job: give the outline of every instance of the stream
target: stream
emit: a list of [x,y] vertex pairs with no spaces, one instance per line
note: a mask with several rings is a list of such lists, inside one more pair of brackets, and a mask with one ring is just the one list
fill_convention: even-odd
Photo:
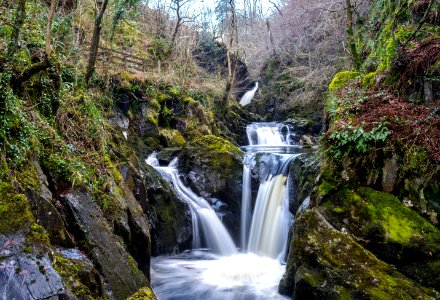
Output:
[[[289,211],[288,178],[290,162],[298,156],[300,147],[292,143],[294,134],[290,132],[289,127],[280,123],[253,123],[247,126],[248,146],[241,147],[247,152],[243,162],[243,185],[241,218],[240,247],[235,245],[230,235],[213,209],[206,200],[198,196],[182,182],[177,168],[178,162],[176,157],[168,166],[160,166],[155,153],[145,161],[155,168],[172,186],[181,199],[188,203],[191,211],[193,236],[192,249],[177,255],[153,257],[151,265],[151,285],[159,300],[230,299],[288,299],[278,293],[278,284],[285,271],[285,261],[289,228],[293,222],[293,217]],[[256,198],[252,197],[252,181],[253,171],[259,179],[260,184]],[[255,169],[262,155],[266,157],[265,165]]]

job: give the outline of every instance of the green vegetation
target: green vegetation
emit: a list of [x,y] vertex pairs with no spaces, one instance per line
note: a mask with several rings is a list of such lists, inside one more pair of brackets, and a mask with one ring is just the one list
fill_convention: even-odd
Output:
[[386,126],[389,123],[385,122],[386,123],[380,123],[375,127],[368,131],[361,127],[354,127],[350,125],[346,126],[341,126],[330,134],[324,141],[331,145],[327,149],[329,155],[333,156],[335,159],[339,159],[344,155],[349,155],[355,153],[364,154],[374,146],[376,147],[385,142],[387,138],[391,133]]

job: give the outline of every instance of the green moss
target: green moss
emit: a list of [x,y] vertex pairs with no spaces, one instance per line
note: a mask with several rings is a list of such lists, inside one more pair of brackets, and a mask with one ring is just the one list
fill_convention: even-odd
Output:
[[35,166],[33,165],[27,165],[27,166],[20,168],[16,175],[16,178],[22,188],[27,188],[35,190],[39,190],[41,189],[41,185],[37,171]]
[[123,179],[122,175],[119,171],[115,166],[111,160],[109,156],[105,155],[104,158],[105,163],[109,173],[112,176],[116,183],[120,183]]
[[[308,290],[319,292],[323,299],[351,299],[360,294],[365,298],[378,299],[431,299],[430,291],[421,288],[411,280],[399,273],[391,266],[378,259],[374,255],[359,244],[349,235],[336,230],[324,220],[318,209],[304,211],[295,221],[295,239],[291,249],[295,255],[296,262],[300,267],[296,270],[295,281],[300,275],[312,288]],[[334,292],[339,292],[336,298]],[[289,266],[293,262],[287,262]]]
[[405,163],[401,165],[403,170],[419,174],[427,173],[430,167],[430,160],[428,159],[428,155],[426,149],[422,148],[417,148],[413,147],[413,148],[406,150],[403,157]]
[[21,229],[27,228],[32,221],[33,223],[33,217],[30,208],[28,200],[25,195],[16,193],[14,187],[9,184],[4,182],[0,182],[0,233],[5,233],[14,232]]
[[133,269],[137,270],[135,269],[138,269],[138,265],[135,259],[130,255],[127,256],[128,260],[128,261],[133,268]]
[[82,262],[75,260],[67,259],[59,254],[55,254],[53,262],[54,268],[61,277],[63,281],[66,285],[73,293],[73,294],[81,299],[85,296],[89,299],[91,299],[87,297],[96,297],[96,299],[104,299],[104,297],[100,297],[100,295],[95,292],[94,294],[87,285],[87,277],[89,276],[84,276],[83,273],[84,266]]
[[45,229],[41,226],[38,224],[34,223],[30,226],[30,230],[28,233],[26,237],[26,241],[30,243],[36,243],[44,245],[49,245],[49,236]]
[[376,84],[377,72],[371,72],[366,75],[365,76],[362,80],[362,87],[365,88],[370,88],[374,86]]
[[329,86],[329,91],[331,92],[335,92],[339,89],[343,87],[347,82],[353,79],[354,79],[360,75],[358,72],[348,71],[344,71],[336,74],[332,80]]
[[161,129],[160,131],[160,135],[165,141],[167,146],[170,147],[183,147],[186,142],[185,138],[184,138],[178,130],[172,129]]
[[440,251],[440,231],[434,226],[414,211],[406,207],[393,195],[376,191],[370,188],[362,188],[358,191],[360,196],[368,202],[367,208],[372,222],[376,223],[382,226],[386,233],[386,239],[404,245],[408,245],[414,243],[423,243],[426,251],[430,251],[433,253]]
[[416,251],[425,255],[428,253],[440,253],[440,231],[428,221],[418,214],[405,206],[394,196],[390,194],[376,191],[370,188],[361,188],[354,190],[343,188],[338,191],[331,196],[327,195],[327,199],[323,204],[327,211],[329,217],[333,223],[340,223],[344,220],[344,225],[351,232],[362,239],[369,240],[373,240],[382,247],[395,247],[397,244],[401,250],[412,249],[407,251]]
[[151,124],[155,126],[158,126],[158,121],[159,123],[158,116],[159,115],[157,110],[150,108],[148,108],[146,112],[145,121],[147,123]]
[[324,196],[328,194],[335,186],[331,183],[325,180],[323,180],[323,182],[319,185],[318,189],[318,193],[320,196]]
[[157,299],[150,287],[145,287],[143,288],[142,288],[137,292],[128,298],[126,299],[129,300],[155,300]]
[[217,171],[225,175],[229,170],[233,169],[236,163],[241,160],[243,153],[240,149],[225,139],[212,135],[204,135],[206,136],[199,137],[190,142],[185,151],[192,157],[198,157],[206,162],[212,169]]

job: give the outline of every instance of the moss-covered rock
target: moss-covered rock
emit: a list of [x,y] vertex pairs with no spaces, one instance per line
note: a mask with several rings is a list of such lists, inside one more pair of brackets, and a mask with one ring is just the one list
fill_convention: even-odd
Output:
[[0,182],[0,233],[12,233],[17,231],[21,229],[27,229],[28,227],[34,220],[33,216],[30,210],[29,202],[25,195],[17,193],[12,185],[8,183],[4,182]]
[[280,284],[280,292],[296,299],[390,299],[394,298],[401,299],[430,299],[439,295],[435,292],[422,287],[397,271],[390,265],[380,260],[372,253],[356,242],[354,238],[343,230],[339,231],[332,226],[321,213],[319,209],[306,210],[296,218],[293,239],[290,249],[286,273]]
[[218,198],[229,206],[229,210],[232,214],[228,225],[233,226],[230,231],[234,233],[239,233],[238,226],[239,222],[240,208],[243,152],[237,147],[230,142],[222,138],[211,135],[208,135],[196,138],[187,144],[180,156],[183,169],[191,183],[191,187],[203,197],[207,199],[212,198]]
[[360,75],[358,72],[348,71],[344,71],[336,74],[332,80],[329,86],[329,91],[331,92],[335,92],[339,89],[343,87],[347,82],[354,79]]
[[376,191],[370,188],[360,188],[355,190],[344,188],[329,195],[322,205],[324,214],[331,224],[340,230],[346,231],[363,246],[385,262],[395,264],[401,272],[423,284],[434,287],[438,286],[440,283],[432,279],[428,282],[422,280],[428,276],[427,272],[438,279],[440,273],[440,269],[431,268],[440,257],[440,231],[428,221],[416,212],[404,206],[400,200],[390,194]]
[[53,259],[54,268],[58,272],[67,288],[77,297],[80,299],[87,299],[92,296],[95,299],[105,299],[105,295],[103,287],[103,281],[97,270],[95,269],[90,261],[63,257],[61,254],[57,253]]
[[190,142],[185,149],[186,155],[205,163],[213,170],[224,176],[228,176],[229,171],[233,169],[238,161],[241,161],[243,154],[241,150],[230,142],[222,138],[212,135],[207,135],[195,139]]
[[149,287],[146,287],[142,288],[137,292],[128,298],[126,299],[129,300],[155,300],[157,299],[153,291]]
[[185,143],[185,139],[178,130],[172,129],[161,129],[159,134],[161,138],[165,140],[165,146],[170,147],[183,147]]

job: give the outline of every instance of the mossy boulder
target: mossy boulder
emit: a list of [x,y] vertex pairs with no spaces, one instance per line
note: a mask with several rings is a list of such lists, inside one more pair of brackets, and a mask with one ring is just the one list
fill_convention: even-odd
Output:
[[160,133],[159,134],[161,139],[164,140],[164,144],[168,147],[183,147],[185,143],[185,139],[179,131],[174,129],[160,129]]
[[333,93],[335,92],[339,89],[345,86],[346,83],[354,79],[360,75],[360,73],[352,71],[344,71],[337,73],[332,80],[329,86],[329,91]]
[[14,188],[11,184],[4,182],[0,182],[0,233],[12,233],[20,230],[21,229],[27,229],[34,219],[30,209],[29,201],[25,195],[16,192]]
[[239,223],[242,177],[242,166],[243,152],[237,147],[230,142],[220,137],[209,135],[196,138],[188,143],[186,145],[180,156],[184,173],[188,174],[188,178],[193,189],[204,198],[218,198],[229,206],[230,216],[230,220],[228,224],[232,232],[239,232]]
[[343,230],[339,231],[331,225],[318,208],[305,211],[296,217],[293,238],[290,248],[286,272],[280,284],[279,291],[284,294],[296,299],[431,299],[439,296],[436,292],[422,287],[412,280],[399,272],[392,266],[380,260],[374,254],[363,247],[349,234]]
[[440,230],[416,212],[403,205],[401,201],[390,194],[376,191],[370,188],[363,188],[353,189],[343,188],[328,197],[322,204],[324,214],[335,228],[347,230],[362,245],[374,253],[379,258],[389,263],[395,264],[402,273],[421,282],[428,274],[433,275],[430,281],[423,281],[423,284],[434,287],[440,285],[440,281],[436,281],[440,276],[440,269],[433,268],[440,259]]

